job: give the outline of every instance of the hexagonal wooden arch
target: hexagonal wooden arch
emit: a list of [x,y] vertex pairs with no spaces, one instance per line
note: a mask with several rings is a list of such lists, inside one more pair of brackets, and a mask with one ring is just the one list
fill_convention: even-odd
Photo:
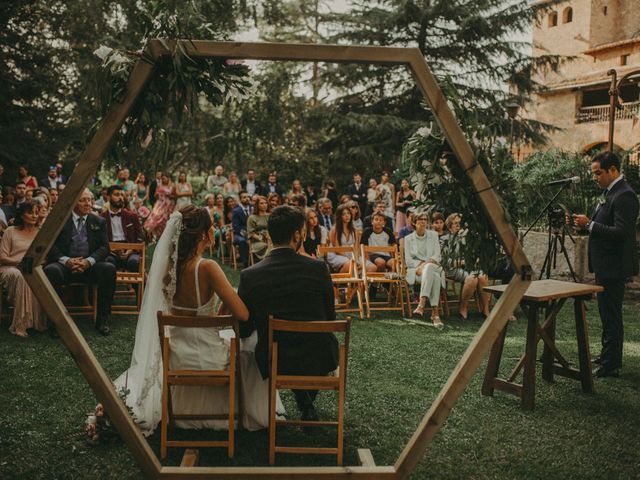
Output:
[[[152,39],[148,42],[143,58],[137,62],[129,79],[127,96],[122,103],[111,106],[101,126],[80,158],[67,185],[50,215],[34,240],[21,265],[26,280],[56,326],[61,338],[97,397],[103,403],[113,422],[146,476],[152,478],[212,477],[230,479],[328,479],[366,478],[371,479],[406,479],[423,456],[434,436],[442,425],[525,292],[531,280],[531,268],[514,232],[505,218],[504,211],[483,170],[476,162],[475,156],[418,48],[403,48],[331,45],[167,40]],[[124,122],[132,106],[154,72],[154,61],[171,53],[178,41],[190,56],[283,61],[311,61],[397,65],[408,66],[463,169],[478,195],[485,212],[513,263],[517,273],[476,335],[394,465],[390,466],[367,465],[348,467],[163,467],[134,423],[110,381],[43,272],[42,265],[51,246],[71,214],[73,207],[94,173],[113,138]]]

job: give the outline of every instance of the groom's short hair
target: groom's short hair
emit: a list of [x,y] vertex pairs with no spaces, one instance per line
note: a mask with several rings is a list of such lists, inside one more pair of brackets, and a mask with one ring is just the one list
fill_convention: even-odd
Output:
[[273,244],[278,245],[286,244],[290,242],[293,236],[294,232],[303,228],[305,223],[305,214],[301,208],[286,205],[282,205],[275,208],[270,215],[268,221],[268,231]]

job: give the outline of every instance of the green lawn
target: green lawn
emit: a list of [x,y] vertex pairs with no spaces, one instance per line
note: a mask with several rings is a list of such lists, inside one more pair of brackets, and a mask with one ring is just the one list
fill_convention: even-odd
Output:
[[[561,378],[551,385],[537,377],[536,411],[523,413],[516,398],[499,392],[492,398],[480,396],[481,372],[475,375],[412,478],[467,479],[494,478],[560,479],[579,478],[640,478],[640,451],[637,438],[640,433],[640,328],[637,321],[637,305],[627,302],[624,309],[626,326],[625,365],[620,378],[596,380],[596,395],[582,394],[579,382]],[[124,444],[119,441],[93,448],[68,435],[82,429],[86,414],[94,408],[96,399],[61,343],[40,333],[23,340],[10,334],[5,320],[0,333],[0,478],[138,478],[142,476]],[[392,465],[481,324],[477,318],[463,323],[451,317],[443,330],[403,322],[398,315],[379,315],[371,319],[353,322],[345,421],[345,465],[357,465],[357,448],[370,448],[378,465]],[[119,316],[112,320],[112,336],[100,337],[87,320],[77,322],[109,376],[114,378],[128,367],[136,326],[136,318]],[[238,433],[236,458],[228,462],[224,449],[202,450],[200,465],[267,465],[267,432]],[[557,340],[561,351],[574,363],[577,357],[571,308],[565,308],[559,317]],[[525,323],[521,318],[510,326],[503,358],[504,372],[510,369],[523,350]],[[287,442],[317,444],[334,440],[331,430],[308,436],[294,428],[280,435]],[[331,457],[280,455],[278,465],[334,465]],[[598,353],[600,330],[595,301],[588,306],[592,351]],[[318,405],[321,417],[333,414],[334,396],[320,393]],[[166,465],[179,465],[182,453],[181,449],[171,449]],[[285,391],[284,398],[290,416],[298,415],[291,394]],[[155,452],[159,451],[159,434],[148,439]],[[237,282],[237,272],[228,272],[233,282]]]

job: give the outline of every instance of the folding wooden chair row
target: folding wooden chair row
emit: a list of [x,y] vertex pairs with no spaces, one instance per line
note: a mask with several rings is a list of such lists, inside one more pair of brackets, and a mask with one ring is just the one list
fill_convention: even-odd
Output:
[[[162,399],[161,442],[161,459],[166,458],[167,447],[220,447],[227,448],[229,458],[234,458],[235,420],[241,425],[241,415],[236,413],[236,396],[240,391],[237,386],[237,380],[240,376],[239,347],[239,335],[238,322],[229,316],[208,317],[204,316],[182,316],[169,314],[157,311],[159,337],[162,356],[163,372]],[[233,328],[235,335],[231,342],[228,368],[223,370],[175,370],[170,368],[171,362],[170,336],[166,331],[166,327],[191,328]],[[183,386],[227,386],[229,391],[228,415],[186,414],[174,413],[172,404],[171,387],[176,385]],[[169,424],[173,425],[175,420],[212,420],[215,419],[228,419],[228,435],[226,440],[206,441],[174,440],[168,440],[168,428]]]
[[[405,304],[410,311],[410,297],[406,297],[406,292],[409,290],[405,288],[406,282],[404,276],[400,274],[399,267],[401,264],[399,260],[400,255],[397,245],[387,246],[369,246],[361,245],[361,259],[363,284],[367,314],[369,318],[372,311],[400,311],[404,316],[405,310]],[[380,253],[388,257],[393,260],[393,268],[384,272],[368,272],[365,267],[367,261],[372,253]],[[370,298],[370,286],[376,287],[383,286],[387,288],[387,297],[386,301],[376,301]]]
[[[363,279],[359,276],[356,261],[356,253],[353,246],[318,246],[318,256],[323,258],[328,267],[327,257],[329,253],[348,256],[351,256],[348,272],[340,273],[331,273],[331,277],[334,288],[336,302],[335,307],[337,312],[346,313],[357,312],[361,318],[364,318],[363,297]],[[352,302],[355,296],[357,303],[357,307],[353,307]]]

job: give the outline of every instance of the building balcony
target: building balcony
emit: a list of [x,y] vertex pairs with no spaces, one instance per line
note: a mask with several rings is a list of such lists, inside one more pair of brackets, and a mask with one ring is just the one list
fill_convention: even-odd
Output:
[[[609,122],[609,105],[602,105],[600,106],[580,107],[576,113],[576,123],[588,123]],[[635,118],[640,118],[640,101],[632,102],[623,103],[623,108],[615,110],[615,120],[622,120]]]

